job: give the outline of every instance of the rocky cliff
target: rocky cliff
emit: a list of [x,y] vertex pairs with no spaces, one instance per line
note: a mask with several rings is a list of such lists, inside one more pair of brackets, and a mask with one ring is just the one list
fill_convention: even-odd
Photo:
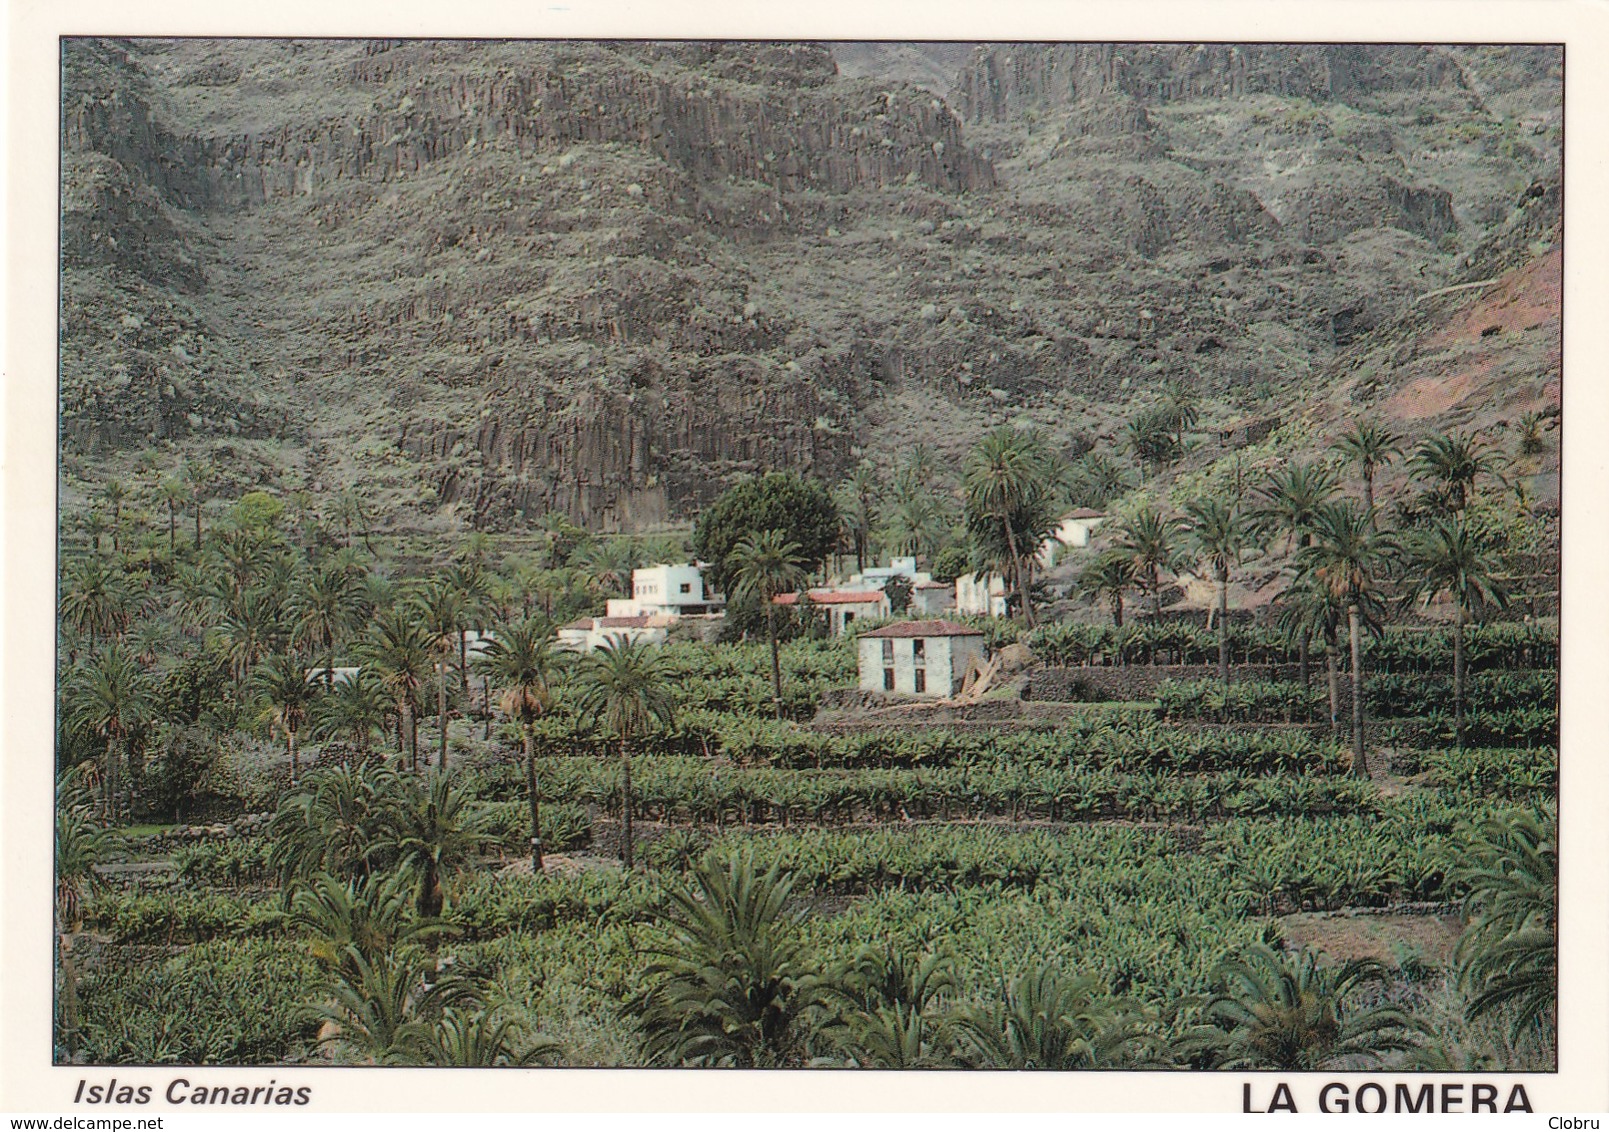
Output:
[[865,453],[877,458],[943,420],[941,442],[958,447],[977,427],[1026,415],[1064,431],[1108,428],[1113,403],[1168,375],[1226,399],[1328,372],[1426,293],[1557,238],[1558,56],[1545,50],[1107,45],[839,46],[814,45],[74,40],[65,44],[62,406],[68,449],[98,459],[147,445],[278,444],[272,456],[310,488],[364,484],[400,513],[452,509],[481,525],[509,525],[555,508],[595,525],[639,527],[682,517],[739,472],[787,465],[831,477]]

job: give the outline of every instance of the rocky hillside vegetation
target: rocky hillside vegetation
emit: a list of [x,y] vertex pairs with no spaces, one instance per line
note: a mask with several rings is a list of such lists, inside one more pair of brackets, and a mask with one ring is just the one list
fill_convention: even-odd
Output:
[[150,447],[209,453],[224,478],[315,493],[357,487],[397,526],[468,522],[505,530],[554,509],[596,528],[641,529],[686,518],[741,472],[781,466],[835,479],[864,456],[884,464],[918,438],[953,456],[990,425],[1032,419],[1070,448],[1116,441],[1125,403],[1168,377],[1194,385],[1209,408],[1204,426],[1284,405],[1322,427],[1360,407],[1421,427],[1490,426],[1558,409],[1562,54],[1549,48],[1101,45],[794,45],[372,41],[71,40],[64,45],[61,396],[66,491]]

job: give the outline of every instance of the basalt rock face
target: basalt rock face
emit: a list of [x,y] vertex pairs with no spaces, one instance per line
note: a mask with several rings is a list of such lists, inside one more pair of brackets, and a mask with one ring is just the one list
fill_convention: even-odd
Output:
[[95,453],[274,436],[309,487],[363,486],[394,521],[448,508],[481,526],[512,526],[554,509],[592,526],[634,528],[684,519],[740,473],[785,466],[832,479],[860,458],[884,459],[915,438],[958,449],[979,428],[1026,416],[1063,431],[1101,432],[1108,407],[1169,376],[1229,398],[1319,372],[1429,291],[1488,261],[1509,266],[1553,229],[1516,218],[1515,197],[1556,170],[1555,53],[1482,49],[1085,45],[841,47],[801,44],[184,41],[69,41],[65,49],[62,404],[68,450]]

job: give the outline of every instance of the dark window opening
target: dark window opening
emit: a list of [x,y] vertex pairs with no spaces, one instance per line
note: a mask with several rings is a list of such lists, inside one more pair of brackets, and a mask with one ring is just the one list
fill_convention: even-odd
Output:
[[924,693],[926,690],[926,675],[925,670],[918,669],[914,674],[914,688],[917,693]]
[[893,691],[895,687],[895,676],[894,669],[890,668],[884,668],[884,691]]
[[894,658],[893,643],[892,639],[884,639],[882,642],[882,659],[885,665],[892,664]]

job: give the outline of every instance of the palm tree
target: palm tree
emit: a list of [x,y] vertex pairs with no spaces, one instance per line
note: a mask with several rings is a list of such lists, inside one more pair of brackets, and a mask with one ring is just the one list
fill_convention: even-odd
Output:
[[1057,966],[1047,964],[1002,986],[996,1001],[965,1014],[957,1025],[964,1044],[971,1049],[974,1064],[990,1068],[1068,1070],[1136,1068],[1146,1064],[1144,1034],[1135,1016],[1092,978],[1065,975]]
[[335,647],[354,627],[359,612],[360,586],[357,576],[351,571],[334,564],[327,564],[322,568],[303,576],[292,589],[289,606],[293,617],[291,636],[293,643],[324,653],[326,659],[324,680],[327,687],[334,684]]
[[1465,705],[1465,674],[1464,627],[1471,613],[1487,607],[1504,608],[1508,602],[1508,592],[1494,574],[1498,560],[1486,541],[1459,516],[1435,520],[1430,529],[1410,539],[1405,567],[1412,587],[1410,595],[1433,599],[1444,592],[1452,597],[1456,608],[1453,629],[1454,651],[1454,675],[1453,698],[1456,745],[1463,748]]
[[388,768],[370,763],[316,769],[307,775],[298,790],[282,799],[269,826],[272,837],[271,861],[285,885],[329,874],[342,881],[362,881],[387,864],[389,815],[399,793],[398,775]]
[[795,592],[806,581],[806,566],[799,544],[788,541],[786,531],[768,530],[741,540],[733,549],[731,557],[733,599],[740,602],[757,601],[765,611],[772,666],[774,713],[779,722],[783,717],[779,652],[775,621],[776,599],[780,594]]
[[881,540],[886,549],[896,554],[917,556],[930,559],[944,536],[948,526],[940,501],[930,492],[916,491],[899,496],[887,511],[882,528]]
[[[1293,463],[1270,475],[1267,481],[1258,491],[1262,504],[1253,515],[1264,529],[1287,533],[1287,554],[1293,545],[1300,550],[1312,542],[1312,527],[1320,510],[1336,493],[1339,487],[1335,472],[1326,465],[1315,463]],[[1309,635],[1304,631],[1298,638],[1300,679],[1305,689],[1309,681]]]
[[418,769],[416,705],[418,691],[429,673],[433,639],[425,629],[413,621],[407,607],[390,610],[376,617],[368,640],[363,647],[363,655],[375,668],[377,675],[396,705],[400,724],[402,755],[405,766],[413,770]]
[[1349,501],[1322,506],[1313,523],[1314,544],[1300,551],[1299,567],[1314,583],[1345,603],[1348,619],[1351,660],[1353,743],[1352,773],[1361,777],[1369,775],[1363,741],[1363,687],[1361,631],[1366,605],[1378,602],[1378,584],[1400,549],[1394,534],[1377,530],[1374,515]]
[[1165,385],[1161,408],[1172,421],[1175,432],[1174,440],[1178,450],[1183,452],[1185,430],[1194,426],[1199,419],[1199,399],[1196,393],[1178,379],[1171,379]]
[[127,753],[126,748],[131,739],[150,719],[154,711],[154,692],[145,669],[121,646],[115,643],[102,650],[74,673],[65,686],[65,714],[69,725],[82,732],[100,737],[106,742],[103,776],[103,812],[108,823],[115,822],[118,812],[120,766]]
[[1133,516],[1117,524],[1114,548],[1132,562],[1135,575],[1142,580],[1142,588],[1152,595],[1154,618],[1160,619],[1161,610],[1160,595],[1162,570],[1173,571],[1180,564],[1176,541],[1182,530],[1182,523],[1176,518],[1163,516],[1154,505],[1147,503]]
[[1037,531],[1026,532],[1031,541],[1025,543],[1023,527],[1040,525],[1026,519],[1041,520],[1053,494],[1054,475],[1049,453],[1039,435],[1004,427],[985,435],[969,452],[962,476],[968,529],[977,541],[983,535],[1003,543],[1010,569],[1005,576],[1014,579],[1025,624],[1031,628],[1033,623],[1030,589],[1032,566],[1041,542],[1032,537]]
[[289,653],[270,656],[257,668],[254,679],[260,692],[268,702],[268,713],[274,726],[285,735],[290,770],[290,784],[294,789],[299,774],[298,737],[310,714],[316,695],[318,685],[309,682],[304,658]]
[[1558,848],[1556,818],[1551,814],[1518,812],[1486,821],[1464,847],[1463,863],[1451,876],[1452,883],[1469,888],[1464,910],[1469,922],[1454,951],[1462,986],[1476,993],[1466,1009],[1470,1019],[1509,1010],[1511,1040],[1517,1043],[1525,1032],[1550,1023],[1556,1014],[1558,986],[1557,967]]
[[438,688],[439,751],[438,765],[446,768],[448,756],[448,716],[446,686],[447,659],[461,646],[465,617],[465,600],[461,591],[447,577],[439,576],[432,579],[416,597],[414,604],[422,619],[422,627],[430,636],[437,659],[435,664]]
[[385,872],[345,880],[323,872],[295,889],[291,902],[291,922],[307,936],[313,956],[332,971],[346,966],[353,975],[358,974],[348,963],[355,955],[373,962],[405,945],[421,943],[440,931],[440,925],[422,922],[412,914],[411,878],[400,872]]
[[63,1008],[62,1043],[71,1053],[79,1027],[79,1020],[76,967],[73,958],[73,940],[82,925],[83,902],[90,890],[99,887],[101,882],[95,868],[104,854],[108,840],[106,833],[91,821],[86,810],[63,799],[58,805],[55,822],[55,864],[56,880],[54,909],[63,987]]
[[195,543],[198,552],[202,545],[202,510],[214,473],[209,464],[199,460],[186,460],[182,473],[184,481],[187,484],[194,511]]
[[1364,502],[1366,509],[1373,510],[1375,506],[1374,481],[1376,470],[1402,454],[1399,438],[1387,428],[1371,420],[1359,420],[1332,445],[1333,449],[1349,462],[1357,466],[1362,476],[1364,488]]
[[549,679],[552,669],[551,632],[546,626],[530,621],[500,627],[479,659],[480,666],[500,688],[500,709],[518,724],[524,748],[531,828],[532,871],[539,875],[543,867],[540,835],[539,796],[535,767],[535,724],[547,711],[551,703]]
[[656,959],[647,972],[652,987],[638,1003],[647,1051],[658,1064],[779,1069],[804,1063],[816,1023],[828,1005],[828,990],[803,946],[803,909],[787,907],[793,884],[776,866],[761,874],[747,855],[705,859],[691,872],[688,888],[671,888],[666,944],[652,952]]
[[553,1039],[531,1034],[503,1009],[466,1009],[450,1006],[443,1009],[433,1026],[416,1030],[412,1038],[414,1057],[424,1065],[459,1068],[483,1068],[551,1063],[563,1055],[563,1046]]
[[1221,964],[1217,972],[1218,988],[1205,1007],[1207,1024],[1185,1038],[1183,1048],[1207,1055],[1215,1069],[1303,1071],[1307,1070],[1363,1068],[1380,1064],[1380,1053],[1409,1048],[1415,1024],[1395,1007],[1362,1005],[1388,983],[1387,970],[1376,960],[1354,959],[1333,967],[1319,964],[1317,954],[1305,951],[1296,957],[1280,954],[1260,942]]
[[411,948],[401,948],[374,958],[351,951],[336,969],[330,990],[331,1001],[318,1007],[318,1013],[335,1026],[324,1044],[351,1047],[364,1063],[377,1065],[405,1063],[416,1048],[422,1028],[432,1025],[450,1005],[467,997],[469,989],[462,979],[441,977],[426,954]]
[[1104,508],[1115,498],[1129,490],[1130,486],[1120,466],[1108,456],[1099,452],[1089,452],[1071,465],[1069,469],[1066,494],[1071,505]]
[[157,486],[157,499],[166,506],[168,512],[169,554],[171,558],[176,552],[177,513],[181,505],[188,496],[188,491],[182,480],[169,476],[160,480]]
[[1477,434],[1463,432],[1431,437],[1422,442],[1414,452],[1411,463],[1416,473],[1439,484],[1449,510],[1460,515],[1466,508],[1480,477],[1492,473],[1496,466],[1496,456]]
[[1219,672],[1221,681],[1226,689],[1229,682],[1228,613],[1227,588],[1231,569],[1238,561],[1245,542],[1245,523],[1239,510],[1216,498],[1209,498],[1188,503],[1184,509],[1189,517],[1189,534],[1202,560],[1209,565],[1218,584]]
[[945,998],[961,989],[953,962],[947,955],[930,952],[917,955],[887,944],[863,947],[834,982],[852,1007],[844,1016],[844,1045],[854,1065],[890,1069],[946,1068],[956,1064],[951,1049],[952,1017]]
[[1308,640],[1316,633],[1324,643],[1331,733],[1336,739],[1340,736],[1339,645],[1339,624],[1346,614],[1344,601],[1309,577],[1299,576],[1279,597],[1276,625],[1284,633],[1287,643]]
[[430,921],[440,917],[445,904],[444,879],[468,864],[495,839],[487,831],[484,812],[473,809],[473,795],[460,787],[448,771],[439,768],[425,784],[416,779],[401,783],[396,805],[389,810],[390,822],[384,838],[387,849],[395,855],[399,868],[416,876],[417,894],[415,909],[418,915]]
[[134,605],[125,574],[96,556],[75,560],[64,570],[58,614],[61,621],[92,641],[119,634],[129,625]]
[[869,552],[871,536],[878,525],[878,497],[880,489],[875,470],[869,462],[862,461],[847,480],[834,491],[834,498],[847,535],[856,557],[857,571],[864,573]]
[[605,597],[627,595],[631,592],[633,570],[637,563],[636,550],[629,539],[617,538],[594,542],[584,547],[578,554],[576,563],[587,577],[591,586],[596,592]]
[[284,625],[283,604],[278,594],[264,588],[255,588],[226,595],[222,611],[210,638],[226,660],[238,691],[242,690],[253,668],[260,658],[278,648],[282,642]]
[[352,678],[328,683],[325,692],[313,702],[313,734],[324,739],[339,737],[347,738],[361,754],[367,754],[374,734],[384,728],[389,701],[385,688],[373,673],[360,669]]
[[1138,579],[1133,558],[1120,551],[1108,550],[1095,559],[1081,574],[1077,582],[1080,593],[1095,600],[1106,600],[1110,606],[1114,628],[1121,629],[1123,625],[1124,599],[1126,592],[1135,586]]
[[619,738],[622,770],[623,864],[628,871],[633,865],[633,827],[630,750],[631,742],[656,726],[670,727],[674,719],[674,706],[667,675],[653,647],[618,635],[583,659],[577,677],[580,693],[577,710],[584,717],[590,717],[596,727]]
[[120,552],[120,537],[122,518],[122,504],[128,495],[128,488],[120,479],[112,478],[104,483],[101,494],[111,509],[110,532],[112,536],[114,555]]

